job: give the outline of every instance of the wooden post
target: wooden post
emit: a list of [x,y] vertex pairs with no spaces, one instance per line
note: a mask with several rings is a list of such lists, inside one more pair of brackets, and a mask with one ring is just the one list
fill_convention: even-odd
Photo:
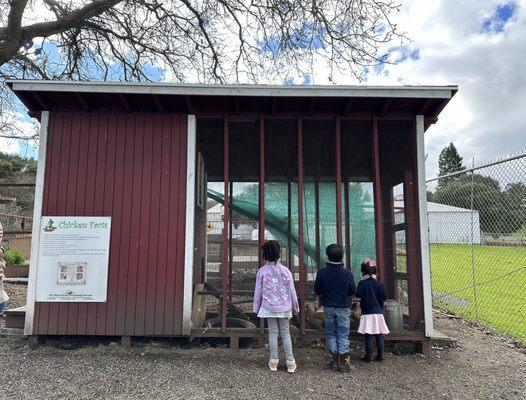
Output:
[[[231,207],[229,207],[229,222],[228,233],[229,237],[228,246],[228,281],[229,301],[232,302],[232,295],[231,293],[233,285],[232,286],[233,270],[233,212]],[[229,182],[230,189],[229,190],[230,196],[232,196],[233,190],[233,182]]]
[[336,225],[337,231],[336,236],[338,245],[342,245],[342,217],[341,194],[341,138],[340,129],[341,125],[339,116],[336,116],[335,123],[335,139],[336,179]]
[[317,164],[315,179],[315,225],[316,247],[316,258],[317,270],[319,270],[321,266],[320,251],[321,253],[320,232],[320,225],[319,194],[319,172],[320,167],[318,162]]
[[292,250],[292,216],[291,205],[292,201],[291,184],[291,178],[289,178],[288,183],[287,191],[288,191],[288,214],[287,237],[287,244],[288,252],[287,256],[290,270],[294,278],[294,262]]
[[346,265],[348,270],[352,272],[351,259],[351,254],[352,248],[351,250],[350,229],[350,216],[349,205],[350,207],[349,198],[349,182],[347,177],[344,182],[344,207],[345,211],[344,215],[345,217],[345,236],[346,258]]
[[298,130],[297,134],[298,138],[298,246],[299,266],[300,290],[301,334],[304,335],[306,327],[305,309],[306,289],[306,274],[304,260],[304,246],[303,239],[304,241],[303,224],[303,154],[302,131],[302,119],[301,115],[298,119]]
[[229,182],[229,125],[228,116],[224,116],[224,199],[223,240],[223,248],[224,248],[222,261],[221,276],[221,289],[222,293],[221,302],[221,319],[222,323],[221,327],[222,333],[226,332],[227,302],[227,278],[228,258],[229,252],[227,251],[229,244],[229,233],[228,233],[230,209],[229,205],[230,199],[230,195],[229,191],[230,187]]
[[375,221],[376,249],[377,255],[378,275],[379,279],[383,282],[385,278],[383,273],[385,268],[384,261],[384,242],[383,221],[382,198],[382,188],[380,164],[379,145],[378,123],[376,115],[372,120],[372,133],[373,155],[373,181],[374,199]]
[[[265,239],[265,140],[264,123],[264,119],[262,115],[260,115],[259,122],[259,146],[260,150],[259,154],[260,162],[259,193],[259,230],[258,232],[259,246],[258,250],[261,254],[261,251],[259,250],[264,243]],[[260,320],[260,333],[264,334],[264,329],[265,323],[263,317]],[[261,263],[262,266],[264,261],[260,255]]]

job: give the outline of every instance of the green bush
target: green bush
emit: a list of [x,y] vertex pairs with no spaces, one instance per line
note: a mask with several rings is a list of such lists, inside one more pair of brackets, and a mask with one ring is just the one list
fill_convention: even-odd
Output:
[[4,261],[8,264],[24,264],[25,262],[25,258],[23,254],[23,253],[18,250],[11,249],[7,247],[4,250]]

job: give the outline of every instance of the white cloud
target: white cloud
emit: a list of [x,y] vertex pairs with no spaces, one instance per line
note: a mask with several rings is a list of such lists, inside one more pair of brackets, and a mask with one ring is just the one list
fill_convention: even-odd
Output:
[[[397,65],[387,65],[383,73],[376,75],[372,72],[368,74],[367,84],[459,84],[459,91],[440,116],[439,122],[430,128],[426,135],[427,167],[429,176],[437,173],[437,160],[440,150],[450,142],[454,142],[468,166],[474,156],[477,164],[504,155],[526,150],[526,57],[526,0],[515,1],[489,0],[482,1],[464,0],[453,1],[449,0],[435,1],[412,0],[403,2],[403,7],[397,18],[400,29],[406,32],[413,41],[407,44],[411,49],[420,51],[417,60],[409,58]],[[503,30],[492,31],[484,28],[485,21],[498,17],[498,6],[515,4],[512,17],[503,24],[488,24],[492,27],[497,26]],[[325,71],[318,68],[315,72],[315,84],[327,83],[324,77]],[[347,77],[339,76],[336,83],[351,83]]]
[[18,154],[21,150],[19,141],[17,140],[10,139],[4,138],[0,138],[0,152],[8,153],[13,154]]

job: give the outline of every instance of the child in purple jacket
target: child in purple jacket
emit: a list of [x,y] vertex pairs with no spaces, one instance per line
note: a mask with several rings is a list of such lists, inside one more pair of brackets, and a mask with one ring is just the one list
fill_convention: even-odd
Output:
[[300,312],[292,273],[278,261],[280,257],[280,247],[278,241],[272,240],[267,242],[261,247],[262,257],[267,263],[260,268],[257,274],[253,305],[253,310],[258,317],[267,319],[269,338],[270,359],[268,365],[271,371],[277,371],[279,361],[278,354],[278,337],[281,335],[288,373],[294,373],[297,367],[293,354],[289,326],[289,321],[292,317],[292,311]]

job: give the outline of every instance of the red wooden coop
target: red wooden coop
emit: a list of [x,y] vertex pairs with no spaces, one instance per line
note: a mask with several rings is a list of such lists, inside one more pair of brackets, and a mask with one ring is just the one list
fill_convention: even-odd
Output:
[[[10,87],[41,125],[29,285],[25,319],[25,335],[171,336],[224,336],[234,338],[262,335],[264,327],[249,308],[259,261],[258,246],[267,238],[276,238],[283,246],[282,260],[294,273],[302,311],[293,319],[296,335],[320,335],[319,327],[308,311],[315,302],[312,284],[326,244],[337,241],[345,247],[345,263],[355,274],[362,256],[376,257],[379,267],[378,273],[401,316],[401,326],[386,339],[427,342],[433,333],[425,178],[424,134],[458,89],[454,86],[407,86],[401,87],[329,86],[203,85],[41,81],[10,81]],[[96,301],[42,301],[38,295],[47,273],[41,259],[43,225],[48,217],[112,217],[106,273],[89,272],[84,280],[105,286],[105,297]],[[402,208],[394,199],[404,198]]]

